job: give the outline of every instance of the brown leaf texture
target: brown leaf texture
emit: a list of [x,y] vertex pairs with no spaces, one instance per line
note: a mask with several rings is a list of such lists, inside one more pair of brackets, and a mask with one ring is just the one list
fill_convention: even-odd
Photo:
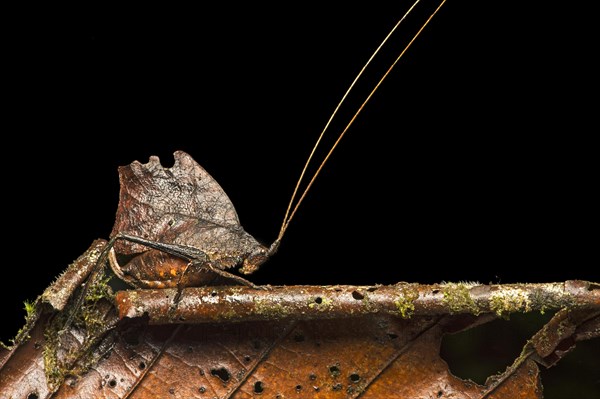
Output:
[[[420,317],[408,320],[385,316],[370,317],[294,322],[251,322],[223,324],[149,326],[140,319],[123,321],[119,326],[115,336],[108,336],[110,349],[88,370],[79,375],[68,376],[54,394],[47,386],[43,368],[41,348],[44,344],[43,328],[36,328],[30,341],[20,349],[25,356],[13,357],[9,368],[3,368],[0,389],[2,397],[29,398],[240,398],[263,397],[282,398],[295,397],[334,398],[403,398],[408,397],[441,398],[448,397],[489,398],[542,397],[537,366],[529,360],[510,372],[510,376],[494,387],[494,392],[486,397],[487,388],[453,376],[439,355],[439,347],[443,334],[487,321],[471,316]],[[46,320],[39,319],[40,327]],[[8,382],[7,377],[17,377]]]

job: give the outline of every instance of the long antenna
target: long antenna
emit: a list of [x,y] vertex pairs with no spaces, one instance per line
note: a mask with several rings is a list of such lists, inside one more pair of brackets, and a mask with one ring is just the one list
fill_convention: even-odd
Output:
[[349,128],[352,124],[384,80],[416,39],[444,4],[447,0],[442,0],[438,7],[437,7],[405,47],[397,58],[382,77],[353,116],[327,154],[321,163],[293,208],[292,207],[302,181],[314,154],[330,124],[348,95],[365,70],[380,50],[390,37],[415,7],[421,0],[416,0],[397,23],[380,44],[357,75],[337,105],[319,136],[304,166],[297,182],[290,200],[277,238],[271,246],[270,252],[276,251],[282,238],[290,223],[309,190],[325,164]]

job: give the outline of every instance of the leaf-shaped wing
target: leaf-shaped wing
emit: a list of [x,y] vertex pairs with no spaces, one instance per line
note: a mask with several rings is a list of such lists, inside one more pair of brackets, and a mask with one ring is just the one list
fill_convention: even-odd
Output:
[[[234,207],[227,195],[217,182],[189,155],[181,150],[174,153],[174,165],[170,168],[163,167],[158,157],[152,156],[146,165],[136,161],[127,166],[119,167],[119,174],[121,189],[115,224],[111,236],[121,232],[157,241],[169,242],[181,231],[188,230],[191,225],[204,222],[208,226],[215,225],[235,229],[239,227],[240,223]],[[117,247],[117,253],[134,253],[146,250],[143,246],[122,241]]]

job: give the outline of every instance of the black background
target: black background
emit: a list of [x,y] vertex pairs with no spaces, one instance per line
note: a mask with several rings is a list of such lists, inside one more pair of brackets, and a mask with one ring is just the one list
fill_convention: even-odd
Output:
[[[336,8],[318,3],[288,3],[286,9],[256,2],[195,8],[153,7],[20,10],[11,14],[4,55],[3,191],[5,215],[4,285],[17,291],[1,290],[4,305],[3,340],[10,338],[22,324],[22,301],[34,298],[96,238],[106,238],[111,231],[118,200],[117,166],[157,155],[169,166],[175,149],[187,151],[220,183],[235,205],[244,228],[265,244],[275,239],[290,195],[306,157],[333,109],[366,60],[407,8],[405,1],[394,5],[364,3]],[[250,279],[259,284],[364,284],[408,282],[477,281],[484,283],[545,282],[572,279],[599,280],[597,249],[597,106],[596,25],[585,20],[591,10],[567,8],[569,3],[550,5],[546,2],[449,1],[427,27],[363,111],[330,160],[288,230],[279,252]],[[433,2],[423,2],[377,58],[341,111],[322,147],[328,148],[373,85],[433,10]]]

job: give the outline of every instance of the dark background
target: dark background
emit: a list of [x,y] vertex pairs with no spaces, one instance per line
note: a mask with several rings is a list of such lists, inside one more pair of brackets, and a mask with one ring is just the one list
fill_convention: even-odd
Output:
[[[322,9],[322,3],[288,3],[286,9],[254,3],[226,4],[194,9],[152,7],[21,10],[10,13],[4,56],[4,195],[5,217],[4,285],[18,290],[1,290],[5,310],[2,339],[9,339],[22,324],[22,301],[34,298],[97,237],[106,238],[111,231],[118,200],[117,166],[157,155],[169,166],[175,149],[187,151],[220,183],[235,205],[244,228],[265,244],[275,239],[290,195],[306,157],[333,109],[366,60],[407,8],[405,1],[395,5],[359,3],[351,7]],[[477,281],[484,283],[545,282],[572,279],[599,280],[597,249],[597,127],[597,25],[586,20],[591,10],[568,8],[570,3],[449,1],[417,40],[356,121],[328,163],[290,227],[278,253],[250,279],[259,284],[364,284],[408,282]],[[385,47],[342,110],[323,146],[329,147],[373,85],[436,6],[424,1]]]

